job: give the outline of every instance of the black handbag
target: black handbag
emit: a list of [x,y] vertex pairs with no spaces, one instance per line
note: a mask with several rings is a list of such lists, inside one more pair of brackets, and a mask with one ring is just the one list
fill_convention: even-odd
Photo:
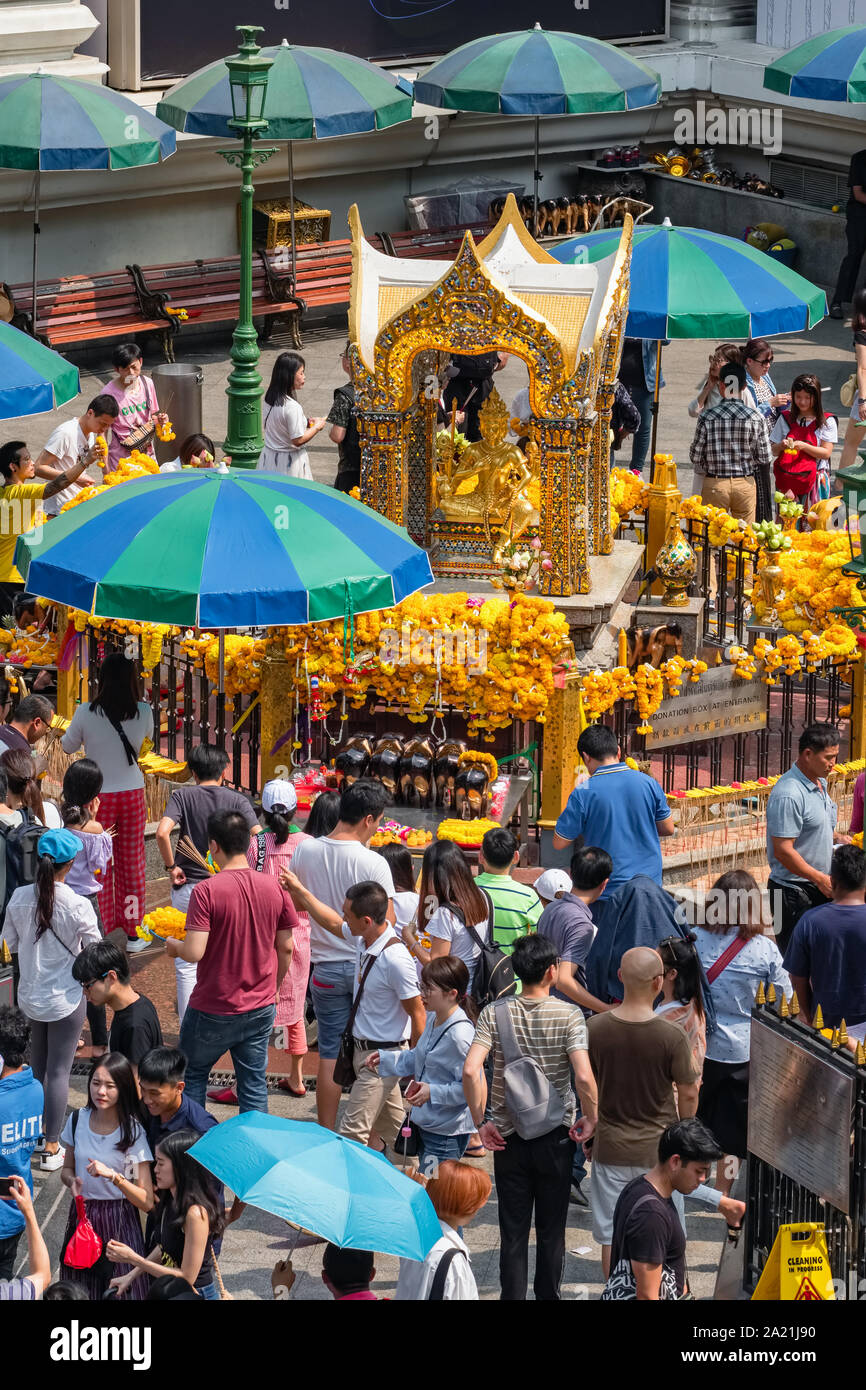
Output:
[[[418,1125],[408,1117],[408,1111],[404,1122],[394,1141],[393,1146],[395,1152],[406,1157],[414,1157],[418,1155],[419,1145]],[[428,1057],[446,1034],[453,1029],[460,1020],[457,1021],[444,1030],[429,1049],[425,1058],[425,1066]],[[423,1078],[423,1066],[422,1073],[416,1079],[420,1082]]]

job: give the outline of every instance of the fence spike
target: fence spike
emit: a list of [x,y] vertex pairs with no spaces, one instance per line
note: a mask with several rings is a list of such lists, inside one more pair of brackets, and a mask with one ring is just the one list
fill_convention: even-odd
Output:
[[862,1041],[858,1041],[856,1053],[856,1066],[861,1066],[866,1065],[866,1049]]
[[821,1031],[824,1027],[824,1023],[822,1011],[820,1004],[818,1004],[815,1009],[813,1019],[813,1025],[816,1030]]
[[840,1022],[839,1032],[841,1045],[846,1045],[848,1041],[848,1034],[845,1020],[843,1017]]
[[831,1050],[837,1050],[841,1047],[840,1029],[837,1028],[833,1030],[831,1041]]
[[779,1012],[780,1017],[785,1018],[789,1017],[791,1012],[783,989],[781,996]]
[[796,990],[794,990],[791,997],[790,1010],[791,1016],[795,1018],[799,1016],[800,1012],[800,1007]]
[[769,1004],[774,1004],[777,998],[774,984],[771,981],[766,990],[766,1002]]
[[759,981],[755,998],[755,1006],[763,1006],[766,1002],[766,998],[763,981]]

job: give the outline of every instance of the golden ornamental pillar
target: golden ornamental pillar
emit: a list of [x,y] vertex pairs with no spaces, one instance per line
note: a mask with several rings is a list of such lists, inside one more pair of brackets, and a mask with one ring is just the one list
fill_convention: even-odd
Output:
[[399,412],[382,412],[360,413],[357,420],[362,462],[360,492],[363,501],[389,520],[399,525],[404,525],[407,487],[407,470],[404,466],[403,415]]
[[[671,520],[677,516],[681,498],[681,492],[678,485],[676,465],[670,455],[655,455],[653,462],[652,481],[648,490],[646,533],[646,571],[652,570],[659,551],[665,543]],[[653,596],[661,595],[665,588],[663,581],[659,579],[654,582],[650,591]]]
[[544,726],[540,817],[542,821],[556,822],[575,784],[576,769],[578,765],[577,742],[580,731],[580,680],[565,682],[563,687],[555,689],[551,697]]
[[[62,719],[71,720],[78,702],[80,682],[80,667],[78,655],[78,643],[76,642],[74,660],[67,670],[57,670],[57,691],[56,712]],[[60,642],[63,638],[69,624],[69,608],[60,604],[56,611],[56,628]]]
[[591,583],[588,558],[590,529],[586,502],[588,490],[589,423],[572,419],[544,420],[541,431],[540,461],[541,497],[540,527],[542,546],[551,555],[553,570],[543,578],[541,589],[542,595],[552,598],[590,591]]
[[293,734],[283,741],[278,750],[272,752],[291,728],[294,717],[294,690],[290,666],[281,649],[268,650],[262,663],[260,727],[261,731],[260,778],[259,785],[264,786],[265,782],[276,777],[290,778]]

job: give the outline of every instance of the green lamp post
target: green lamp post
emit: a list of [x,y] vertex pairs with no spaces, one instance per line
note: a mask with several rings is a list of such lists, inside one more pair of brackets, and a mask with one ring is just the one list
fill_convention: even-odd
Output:
[[242,39],[238,54],[225,60],[229,73],[233,118],[228,123],[242,138],[242,148],[218,152],[229,162],[242,170],[239,317],[233,334],[231,355],[232,367],[227,386],[228,406],[228,426],[224,447],[234,466],[254,468],[263,446],[261,418],[262,379],[257,369],[260,354],[252,310],[252,224],[254,188],[252,179],[253,171],[276,152],[276,147],[256,147],[253,142],[268,128],[263,112],[272,60],[263,54],[254,36],[262,32],[261,26],[243,25],[237,27]]

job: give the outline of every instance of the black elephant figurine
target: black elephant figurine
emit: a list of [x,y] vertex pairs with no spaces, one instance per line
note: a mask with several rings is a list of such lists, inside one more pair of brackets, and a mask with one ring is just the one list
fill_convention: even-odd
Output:
[[376,740],[372,752],[369,769],[370,776],[381,781],[393,801],[397,799],[400,781],[401,763],[404,741],[401,734],[386,734]]
[[406,741],[400,763],[400,789],[402,802],[408,806],[428,807],[433,804],[434,794],[433,771],[433,749],[429,738],[419,738]]
[[457,817],[465,819],[476,817],[483,817],[487,815],[489,799],[488,795],[489,771],[483,764],[465,764],[459,768],[455,781],[455,807]]
[[433,770],[436,789],[436,805],[450,810],[454,807],[455,795],[455,784],[461,753],[465,752],[467,746],[464,740],[453,739],[444,741],[437,746],[434,757]]
[[367,773],[371,755],[371,736],[364,734],[351,736],[337,754],[334,765],[341,785],[349,786]]

